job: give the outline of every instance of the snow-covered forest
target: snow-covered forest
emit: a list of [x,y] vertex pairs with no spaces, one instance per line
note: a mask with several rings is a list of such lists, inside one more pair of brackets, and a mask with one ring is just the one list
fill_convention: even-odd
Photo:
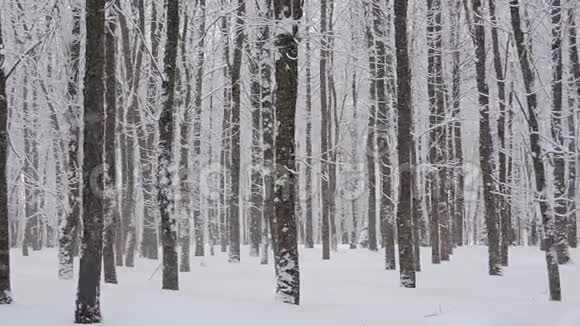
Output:
[[219,325],[512,325],[580,326],[580,276],[577,223],[580,116],[580,1],[572,0],[0,0],[0,325],[66,325],[70,324],[143,325],[209,323]]

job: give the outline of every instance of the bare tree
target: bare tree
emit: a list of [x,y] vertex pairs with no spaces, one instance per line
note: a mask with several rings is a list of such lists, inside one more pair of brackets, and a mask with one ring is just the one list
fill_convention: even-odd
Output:
[[552,112],[551,127],[552,139],[557,149],[552,155],[554,179],[554,208],[556,232],[556,246],[558,263],[563,264],[570,262],[570,256],[567,237],[568,229],[567,221],[568,209],[568,203],[566,181],[566,152],[564,140],[563,105],[563,74],[562,51],[562,12],[560,0],[553,0],[551,6],[552,38],[551,46],[552,68]]
[[488,265],[490,275],[502,275],[501,258],[499,233],[496,208],[496,201],[497,199],[492,158],[493,152],[493,144],[489,111],[489,91],[487,83],[486,70],[486,60],[487,62],[486,50],[485,27],[483,19],[483,7],[480,0],[472,0],[473,19],[473,40],[475,48],[476,62],[476,74],[477,87],[479,94],[479,124],[480,128],[479,135],[479,152],[481,163],[485,213],[485,219],[487,231],[489,260]]
[[178,271],[178,258],[176,250],[177,235],[176,230],[176,219],[174,215],[174,197],[172,164],[174,164],[172,152],[173,144],[173,113],[175,107],[176,68],[179,32],[179,0],[167,0],[167,20],[166,29],[167,41],[165,47],[164,74],[162,100],[163,106],[159,120],[160,137],[159,142],[158,175],[158,197],[161,215],[161,219],[163,250],[163,281],[162,288],[169,290],[178,290],[179,286]]
[[83,198],[83,226],[82,249],[80,263],[75,315],[75,322],[81,324],[89,324],[100,323],[101,319],[100,300],[100,288],[103,236],[103,208],[104,182],[102,175],[105,111],[104,103],[105,87],[105,0],[86,0],[86,24],[87,28],[86,47],[86,66],[84,96],[84,117]]
[[8,141],[8,106],[6,90],[5,59],[4,44],[2,26],[2,19],[0,16],[0,305],[12,303],[13,300],[11,291],[10,270],[10,260],[9,221],[8,215],[9,211],[8,206],[8,198],[7,161],[8,157],[7,155],[9,146]]
[[523,77],[528,110],[527,119],[529,134],[533,167],[535,178],[534,192],[539,204],[545,236],[544,248],[548,273],[550,299],[556,301],[561,301],[560,277],[555,244],[555,226],[554,219],[546,197],[546,173],[543,161],[542,149],[540,141],[540,130],[538,120],[538,104],[535,90],[533,88],[536,79],[530,62],[532,55],[524,36],[521,26],[520,9],[520,4],[519,0],[510,0],[510,8],[511,22],[516,46]]
[[275,95],[276,120],[281,122],[276,129],[276,147],[275,152],[277,165],[274,201],[276,236],[276,243],[275,248],[277,284],[276,292],[278,300],[287,303],[299,305],[300,301],[300,277],[294,195],[296,175],[295,174],[295,128],[296,108],[298,89],[298,47],[297,38],[299,22],[303,14],[301,0],[274,0],[274,11],[276,24],[285,24],[288,28],[276,28],[277,33],[273,35],[276,48],[275,77],[276,84]]
[[72,40],[70,52],[69,71],[69,76],[67,86],[67,94],[69,105],[67,115],[67,119],[69,130],[68,151],[69,187],[69,201],[70,211],[61,222],[59,245],[59,279],[73,279],[73,248],[75,239],[74,234],[79,232],[77,228],[80,222],[81,196],[81,168],[79,164],[80,114],[81,110],[78,96],[79,90],[79,64],[81,45],[81,37],[80,33],[81,25],[81,9],[79,1],[74,1],[72,7],[73,28],[72,29]]
[[106,283],[117,284],[117,278],[115,266],[115,255],[114,248],[118,219],[116,197],[116,185],[115,130],[117,111],[116,103],[117,99],[116,66],[116,40],[115,36],[116,26],[114,19],[114,8],[111,5],[108,20],[106,26],[106,60],[105,73],[106,77],[105,96],[106,107],[104,149],[105,163],[104,165],[106,181],[105,179],[104,228],[103,258],[104,278]]
[[414,251],[413,246],[413,211],[412,207],[413,185],[413,178],[412,155],[413,139],[411,134],[413,122],[412,108],[411,69],[409,64],[407,26],[407,0],[396,0],[394,4],[395,45],[397,60],[397,109],[399,115],[398,122],[398,160],[401,177],[399,187],[399,202],[397,210],[400,271],[401,286],[408,288],[416,288]]
[[241,191],[240,174],[240,161],[240,119],[241,97],[241,79],[240,77],[243,58],[243,48],[245,39],[244,26],[244,20],[246,4],[244,0],[238,0],[236,15],[234,51],[231,74],[232,96],[232,108],[231,123],[230,127],[231,131],[231,185],[232,189],[230,201],[229,240],[229,254],[228,261],[232,263],[240,263],[240,195]]

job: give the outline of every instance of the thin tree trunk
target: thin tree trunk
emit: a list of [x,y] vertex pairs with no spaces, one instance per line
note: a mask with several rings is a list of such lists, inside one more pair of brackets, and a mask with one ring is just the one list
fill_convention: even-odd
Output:
[[[104,276],[105,283],[117,284],[117,278],[115,264],[115,255],[114,248],[118,219],[116,197],[116,184],[115,137],[117,88],[116,79],[116,40],[115,36],[116,22],[108,21],[106,28],[106,63],[105,70],[106,78],[105,95],[106,107],[104,148],[105,162],[105,180],[104,213],[105,217],[104,230],[103,260]],[[109,15],[113,15],[114,9],[110,9]]]
[[459,41],[461,9],[461,0],[454,0],[455,2],[451,10],[452,38],[453,45],[452,68],[452,112],[451,116],[454,121],[452,124],[452,134],[454,146],[453,157],[455,161],[454,178],[456,182],[455,187],[455,208],[454,225],[455,245],[462,246],[464,242],[464,236],[465,204],[463,195],[464,191],[463,151],[462,145],[461,126],[461,105],[460,101],[461,91],[460,46]]
[[223,104],[222,139],[221,166],[225,169],[220,177],[220,200],[223,206],[220,213],[220,233],[221,251],[226,253],[229,240],[227,224],[231,210],[228,206],[229,196],[231,191],[231,187],[229,183],[229,173],[231,158],[231,141],[230,137],[231,133],[231,84],[231,71],[232,69],[230,57],[230,45],[229,34],[230,30],[229,23],[229,15],[224,15],[221,19],[221,31],[224,42],[223,54],[225,67],[223,69],[224,86],[223,95],[224,99]]
[[[7,163],[9,146],[8,141],[8,107],[6,89],[6,79],[4,66],[5,60],[5,56],[4,52],[0,52],[0,305],[9,304],[13,302],[11,290],[10,263],[9,218],[8,214],[9,210],[8,203],[9,196],[8,191]],[[2,28],[2,20],[0,16],[0,49],[4,49],[3,33]]]
[[570,260],[570,256],[567,237],[568,229],[567,217],[568,207],[568,203],[566,181],[566,165],[563,120],[563,74],[562,51],[562,33],[561,29],[562,23],[561,0],[553,0],[551,7],[552,33],[551,55],[552,59],[552,112],[551,129],[553,142],[558,146],[556,153],[553,153],[554,177],[554,211],[556,227],[556,240],[557,259],[559,264],[567,264]]
[[505,130],[506,124],[506,96],[505,77],[503,65],[500,53],[500,50],[496,12],[495,0],[489,0],[489,5],[491,24],[491,30],[493,50],[493,58],[498,90],[499,110],[499,116],[497,124],[497,130],[499,141],[499,185],[498,189],[500,193],[497,197],[497,205],[499,212],[499,221],[501,228],[501,239],[500,243],[501,247],[501,264],[507,267],[509,262],[508,255],[508,248],[511,242],[511,217],[509,214],[509,189],[507,175],[507,157],[506,134]]
[[326,260],[330,259],[330,240],[331,235],[330,224],[331,204],[333,197],[330,193],[330,172],[329,161],[331,157],[329,154],[330,148],[329,140],[330,140],[329,130],[330,118],[330,107],[328,103],[328,92],[327,88],[328,82],[328,68],[327,66],[329,53],[328,46],[329,48],[328,25],[328,4],[327,0],[320,0],[321,9],[320,28],[321,39],[320,60],[320,90],[321,112],[321,170],[322,176],[321,180],[322,214],[322,259]]
[[431,218],[431,228],[432,264],[439,264],[444,255],[442,245],[442,241],[443,235],[441,231],[441,225],[445,215],[444,207],[448,203],[444,202],[445,188],[444,184],[445,176],[445,170],[442,166],[444,158],[444,149],[446,146],[445,138],[444,115],[444,100],[441,82],[442,82],[441,47],[441,0],[428,0],[427,5],[428,9],[427,20],[428,64],[428,92],[430,107],[430,114],[429,118],[431,131],[430,130],[429,158],[431,165],[436,166],[438,173],[432,171],[429,182],[431,198],[430,212]]
[[[179,229],[179,242],[181,249],[180,272],[190,272],[191,225],[192,205],[192,199],[196,193],[193,189],[195,183],[190,181],[190,171],[189,167],[191,134],[192,126],[192,113],[189,105],[191,95],[190,86],[191,77],[189,71],[187,59],[187,41],[189,25],[189,15],[186,7],[181,38],[181,53],[183,69],[185,72],[185,82],[180,78],[177,79],[177,94],[183,92],[187,93],[186,98],[183,102],[183,113],[180,131],[180,146],[179,179],[180,193],[179,200],[180,204]],[[184,86],[187,90],[180,89]]]
[[576,96],[574,96],[576,105],[569,108],[570,112],[568,117],[569,137],[570,141],[569,146],[569,150],[572,154],[572,158],[569,162],[569,174],[568,178],[569,182],[568,193],[569,204],[568,211],[569,217],[568,230],[568,240],[570,247],[577,248],[577,214],[576,210],[577,180],[577,159],[579,154],[577,146],[578,142],[576,139],[576,124],[577,126],[576,113],[577,109],[580,108],[580,60],[578,51],[576,21],[574,8],[569,8],[568,27],[569,61],[572,76],[574,81],[571,86],[576,90]]
[[240,149],[241,151],[240,134],[241,84],[241,69],[243,58],[243,47],[245,39],[244,26],[245,4],[245,0],[238,0],[235,31],[235,43],[233,61],[231,73],[232,97],[231,136],[231,149],[232,153],[231,160],[231,185],[232,189],[230,201],[229,240],[229,250],[228,261],[232,263],[240,263],[240,198],[241,188],[240,177],[241,165]]
[[501,262],[500,241],[496,208],[496,203],[497,195],[495,195],[496,188],[494,178],[492,158],[493,152],[493,142],[491,132],[489,109],[489,91],[486,78],[486,51],[485,28],[482,14],[483,10],[481,0],[473,0],[472,3],[474,16],[473,27],[473,41],[475,46],[477,82],[477,87],[479,94],[480,130],[479,134],[480,138],[479,151],[481,163],[482,178],[484,195],[485,215],[485,219],[487,231],[489,260],[488,265],[490,275],[502,275]]
[[192,190],[194,229],[195,241],[195,257],[205,256],[204,243],[205,221],[201,214],[200,180],[201,166],[201,125],[202,103],[203,77],[204,73],[206,22],[206,4],[205,0],[199,0],[197,4],[200,16],[199,19],[200,23],[198,31],[199,40],[197,46],[197,61],[195,81],[195,92],[194,105],[195,109],[194,132],[194,139],[193,148],[195,157],[193,162],[195,163],[193,186]]
[[306,114],[306,158],[305,185],[306,197],[305,232],[305,248],[314,248],[313,210],[313,202],[312,198],[314,195],[313,190],[312,171],[313,173],[312,158],[313,153],[312,146],[313,137],[312,128],[313,115],[312,110],[312,55],[310,25],[306,23],[306,28],[305,32],[306,36],[306,59]]
[[[367,130],[367,150],[366,154],[367,160],[368,192],[368,205],[367,209],[368,219],[368,247],[370,251],[378,251],[377,240],[376,221],[377,217],[376,204],[376,191],[377,187],[376,168],[377,153],[376,146],[377,142],[376,137],[377,111],[376,102],[377,86],[376,79],[371,77],[369,85],[370,97],[371,103],[369,107],[369,118]],[[371,76],[376,75],[377,65],[377,56],[375,46],[375,40],[373,32],[368,25],[365,27],[367,46],[367,50],[369,54],[369,70]],[[369,11],[367,14],[370,15]]]

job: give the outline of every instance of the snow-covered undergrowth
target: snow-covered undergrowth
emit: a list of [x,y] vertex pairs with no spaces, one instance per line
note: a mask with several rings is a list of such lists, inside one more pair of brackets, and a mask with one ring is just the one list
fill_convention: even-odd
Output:
[[[301,306],[297,307],[275,302],[274,296],[275,279],[272,265],[259,265],[259,259],[243,255],[241,264],[229,264],[224,254],[202,259],[192,257],[192,273],[180,273],[180,292],[162,291],[159,271],[149,280],[158,265],[156,261],[138,260],[136,268],[119,267],[118,271],[120,284],[116,286],[104,285],[102,293],[103,324],[113,326],[249,325],[288,326],[324,325],[367,326],[443,325],[448,326],[580,326],[580,268],[573,264],[561,267],[563,303],[548,302],[546,269],[543,254],[536,248],[514,248],[510,250],[510,267],[505,269],[503,277],[487,277],[487,247],[467,247],[457,249],[451,261],[437,266],[429,264],[430,252],[428,248],[422,248],[423,270],[417,275],[418,289],[399,288],[398,271],[384,271],[382,253],[371,253],[363,249],[353,250],[343,249],[333,254],[332,261],[322,261],[320,249],[301,250],[302,286]],[[13,290],[16,302],[11,306],[0,306],[0,326],[57,326],[72,325],[76,285],[76,281],[58,281],[56,251],[48,250],[23,258],[17,251],[13,251]],[[580,250],[573,250],[573,260],[580,263]]]

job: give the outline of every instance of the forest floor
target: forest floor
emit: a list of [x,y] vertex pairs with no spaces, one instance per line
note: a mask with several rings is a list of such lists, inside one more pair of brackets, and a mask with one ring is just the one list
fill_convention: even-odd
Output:
[[[272,265],[264,266],[259,264],[259,259],[243,255],[241,264],[227,264],[225,255],[221,253],[214,257],[192,258],[192,273],[180,273],[180,292],[161,291],[160,270],[150,279],[159,262],[138,260],[136,268],[118,267],[119,286],[103,285],[101,298],[103,324],[113,326],[249,325],[304,326],[316,325],[375,326],[437,325],[504,326],[580,326],[580,267],[572,263],[561,268],[563,303],[548,302],[546,267],[543,253],[536,248],[510,248],[510,267],[504,270],[504,277],[491,277],[487,275],[487,247],[466,247],[457,249],[449,262],[438,265],[430,264],[430,252],[427,247],[422,250],[423,270],[417,277],[418,289],[400,289],[398,271],[384,271],[382,253],[372,253],[365,249],[351,250],[344,248],[333,254],[331,261],[322,261],[320,249],[301,250],[302,301],[299,307],[274,302],[274,274]],[[12,251],[13,290],[16,302],[9,306],[0,306],[0,324],[4,326],[72,326],[76,281],[57,281],[56,250],[45,250],[23,258],[18,251]],[[573,260],[580,265],[580,250],[573,250]]]

